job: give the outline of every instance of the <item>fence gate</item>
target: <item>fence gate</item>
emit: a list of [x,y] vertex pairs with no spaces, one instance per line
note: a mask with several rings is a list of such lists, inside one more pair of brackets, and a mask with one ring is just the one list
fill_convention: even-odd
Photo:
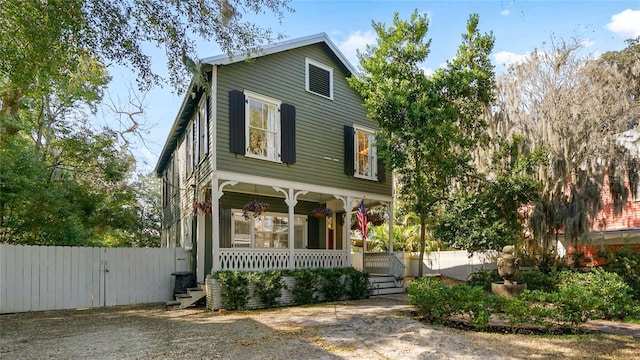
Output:
[[188,270],[188,254],[181,248],[98,248],[76,247],[32,246],[0,245],[0,313],[5,313],[107,306],[168,301],[172,298],[173,284],[172,272]]

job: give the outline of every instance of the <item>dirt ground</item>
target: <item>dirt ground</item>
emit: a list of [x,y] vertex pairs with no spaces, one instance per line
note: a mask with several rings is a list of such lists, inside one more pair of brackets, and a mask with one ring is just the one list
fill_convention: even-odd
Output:
[[391,297],[376,297],[364,300],[257,311],[212,312],[203,308],[180,310],[167,310],[164,305],[152,305],[0,315],[0,359],[184,359],[450,359],[640,359],[640,339],[634,336],[608,335],[551,336],[480,333],[429,325],[415,319],[407,302]]

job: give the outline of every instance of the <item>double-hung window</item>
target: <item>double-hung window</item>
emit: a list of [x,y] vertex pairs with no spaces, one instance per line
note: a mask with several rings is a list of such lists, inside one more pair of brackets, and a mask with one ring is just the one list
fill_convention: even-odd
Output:
[[375,132],[361,128],[355,127],[354,130],[354,158],[355,172],[354,176],[374,180],[377,178],[377,160],[375,144]]
[[[288,241],[290,228],[288,215],[283,213],[264,213],[259,217],[246,219],[241,210],[232,210],[232,247],[255,248],[288,248]],[[306,216],[296,215],[294,218],[294,247],[299,249],[307,247],[306,228]]]
[[246,135],[247,133],[246,142],[247,156],[255,157],[275,161],[280,161],[280,114],[279,112],[280,102],[276,100],[250,92],[245,92],[247,100],[246,113]]

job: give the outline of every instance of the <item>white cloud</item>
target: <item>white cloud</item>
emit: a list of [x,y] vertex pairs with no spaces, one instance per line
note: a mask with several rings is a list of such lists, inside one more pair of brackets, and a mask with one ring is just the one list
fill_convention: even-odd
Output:
[[592,40],[582,40],[580,43],[583,47],[588,48],[594,46],[595,42]]
[[373,44],[376,42],[376,38],[372,31],[363,32],[361,31],[357,31],[349,34],[349,36],[342,42],[338,46],[342,52],[352,65],[357,66],[359,63],[356,50],[360,50],[360,52],[365,52],[367,44]]
[[623,36],[629,38],[634,38],[640,36],[640,10],[635,10],[627,9],[619,13],[612,15],[611,22],[606,25],[606,28],[611,31],[620,36]]
[[420,69],[423,71],[426,76],[430,76],[434,74],[435,70],[429,67],[421,67]]
[[503,65],[508,66],[512,64],[520,63],[527,59],[528,54],[517,54],[510,52],[504,51],[493,54],[495,61],[498,65]]
[[503,9],[500,13],[501,15],[506,16],[510,14],[510,11],[506,9],[504,11]]

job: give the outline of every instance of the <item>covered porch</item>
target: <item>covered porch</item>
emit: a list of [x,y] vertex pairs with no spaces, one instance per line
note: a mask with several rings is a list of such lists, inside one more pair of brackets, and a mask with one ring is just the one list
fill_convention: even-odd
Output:
[[[366,207],[386,205],[390,225],[393,219],[392,197],[327,186],[309,184],[257,176],[218,171],[210,180],[210,185],[198,192],[198,201],[211,202],[210,215],[196,217],[196,278],[201,283],[207,274],[223,270],[256,271],[279,269],[334,268],[354,266],[351,249],[351,239],[352,215],[363,199]],[[268,204],[268,208],[258,215],[243,212],[243,207],[250,201]],[[331,209],[331,215],[318,218],[312,213],[315,208]],[[375,259],[386,258],[390,269],[394,267],[392,257],[385,254],[374,255]],[[382,265],[379,259],[375,264]]]

